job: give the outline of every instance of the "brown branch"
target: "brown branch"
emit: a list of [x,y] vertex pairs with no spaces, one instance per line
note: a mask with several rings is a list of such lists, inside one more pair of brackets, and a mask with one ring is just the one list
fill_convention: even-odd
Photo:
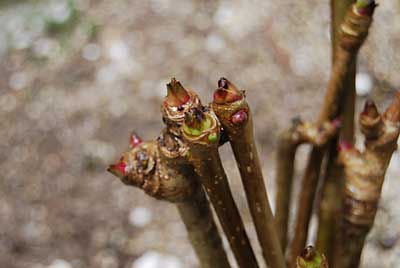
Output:
[[299,119],[293,119],[293,126],[289,129],[281,133],[279,138],[276,162],[277,163],[276,176],[277,185],[276,208],[275,220],[279,237],[283,252],[285,251],[287,242],[287,231],[288,227],[290,206],[292,193],[292,186],[294,170],[295,154],[299,145],[306,143],[321,147],[327,143],[337,132],[340,122],[336,120],[324,123],[321,128],[315,124],[303,122]]
[[282,268],[286,267],[284,258],[279,241],[272,212],[269,202],[259,159],[254,138],[252,116],[247,102],[243,93],[236,88],[231,82],[224,78],[221,78],[218,83],[220,87],[215,93],[212,107],[227,134],[229,140],[239,169],[242,181],[246,194],[247,200],[262,250],[264,258],[269,267]]
[[[373,3],[368,13],[362,13],[354,4],[350,9],[341,27],[341,35],[335,61],[330,80],[328,85],[324,103],[319,119],[320,123],[337,117],[339,113],[339,107],[345,91],[344,85],[352,66],[355,62],[356,56],[359,49],[367,37],[369,28],[372,21],[372,15],[375,5]],[[311,152],[306,168],[302,184],[302,190],[300,194],[298,211],[296,220],[295,235],[291,249],[290,265],[294,266],[297,257],[304,246],[307,238],[308,231],[308,227],[312,213],[313,203],[318,182],[324,151],[323,149],[314,147]]]
[[[333,247],[337,225],[337,213],[340,207],[340,190],[342,186],[343,176],[343,172],[342,168],[337,161],[337,150],[338,136],[329,143],[328,148],[325,175],[321,189],[321,201],[319,205],[317,238],[316,245],[327,257],[331,262],[333,255]],[[346,90],[345,96],[342,97],[340,116],[343,123],[339,136],[353,144],[354,132],[355,86],[356,64],[356,59],[355,59],[348,73],[343,86]],[[340,27],[350,6],[355,0],[331,0],[331,12],[332,62],[334,66],[338,49],[340,49],[338,42],[340,41]]]
[[184,144],[178,138],[167,132],[163,132],[157,146],[157,142],[142,142],[135,134],[131,138],[131,150],[123,154],[118,163],[109,167],[108,171],[120,178],[125,184],[137,187],[145,191],[149,195],[160,200],[172,202],[176,204],[182,219],[187,229],[189,238],[198,257],[201,267],[206,268],[220,267],[223,268],[230,268],[217,227],[214,221],[208,201],[202,189],[197,181],[196,176],[191,167],[185,166],[183,160],[188,151]]
[[220,125],[216,116],[211,111],[202,111],[198,109],[192,109],[186,116],[185,122],[183,126],[183,136],[188,143],[190,148],[190,161],[195,168],[201,182],[205,188],[218,217],[229,242],[238,264],[242,268],[256,268],[258,265],[244,226],[241,216],[233,198],[229,185],[227,177],[222,166],[221,160],[218,153],[218,148],[220,136]]
[[397,146],[397,141],[400,131],[400,93],[397,93],[395,99],[382,117],[378,113],[376,107],[370,103],[367,103],[362,114],[360,116],[360,123],[362,131],[366,138],[364,152],[360,153],[357,149],[353,148],[350,144],[342,143],[339,159],[344,166],[345,176],[343,210],[341,215],[339,239],[335,245],[335,256],[334,261],[335,267],[342,268],[347,268],[358,267],[362,251],[366,236],[373,225],[378,206],[386,171],[393,153]]

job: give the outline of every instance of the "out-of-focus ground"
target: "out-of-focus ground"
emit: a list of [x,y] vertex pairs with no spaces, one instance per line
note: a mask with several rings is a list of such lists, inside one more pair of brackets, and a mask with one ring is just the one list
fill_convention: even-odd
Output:
[[[134,129],[147,139],[155,139],[162,127],[159,105],[165,93],[165,84],[173,75],[181,80],[185,86],[196,89],[205,102],[209,102],[219,76],[226,76],[246,91],[255,115],[256,134],[272,200],[275,192],[273,177],[275,142],[280,130],[288,126],[292,117],[298,115],[313,121],[322,101],[330,67],[329,1],[261,1],[159,0],[143,1],[67,0],[43,1],[0,0],[0,268],[182,268],[198,267],[183,226],[173,205],[153,200],[137,189],[127,187],[105,171],[106,166],[117,159],[119,154],[127,148],[129,132]],[[400,87],[400,5],[398,1],[381,1],[369,38],[359,57],[359,73],[357,77],[358,108],[368,95],[383,108],[393,95],[393,90]],[[400,195],[400,156],[395,153],[389,170],[375,227],[368,239],[363,259],[363,268],[400,267]],[[238,203],[248,224],[251,240],[256,241],[236,169],[229,148],[223,147],[222,154]],[[297,164],[304,164],[305,148]]]

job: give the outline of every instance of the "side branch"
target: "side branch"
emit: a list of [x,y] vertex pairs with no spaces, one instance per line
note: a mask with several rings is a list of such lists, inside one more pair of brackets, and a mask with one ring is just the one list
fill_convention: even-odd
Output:
[[[331,120],[339,115],[340,101],[345,91],[344,85],[349,72],[351,71],[351,67],[354,63],[359,49],[367,37],[369,28],[372,21],[372,16],[375,6],[375,2],[365,7],[359,8],[356,4],[352,5],[341,27],[341,35],[338,49],[330,80],[328,85],[324,103],[319,119],[319,124],[327,120]],[[304,246],[307,238],[308,231],[308,227],[312,213],[312,209],[324,154],[324,149],[314,147],[311,152],[306,168],[302,184],[302,191],[299,198],[299,207],[296,220],[295,237],[292,244],[290,262],[291,266],[294,266],[297,257]]]
[[123,183],[132,186],[137,187],[143,190],[149,195],[157,199],[171,202],[176,204],[182,219],[187,229],[189,238],[196,253],[202,268],[214,268],[212,267],[231,268],[222,244],[222,240],[214,221],[208,201],[202,189],[198,183],[196,177],[197,176],[189,166],[185,166],[182,160],[188,151],[185,146],[178,138],[164,131],[158,143],[154,142],[142,142],[140,138],[134,134],[131,137],[131,150],[123,154],[118,163],[109,167],[108,171],[120,178]]
[[293,119],[293,126],[289,129],[281,133],[278,143],[278,147],[276,161],[277,168],[276,171],[277,192],[276,201],[276,211],[275,220],[279,237],[283,252],[285,252],[287,241],[287,233],[291,200],[294,169],[295,155],[298,146],[302,144],[307,143],[320,147],[325,145],[332,137],[336,135],[340,122],[339,120],[334,120],[331,122],[326,122],[320,127],[314,124],[304,122],[299,119]]

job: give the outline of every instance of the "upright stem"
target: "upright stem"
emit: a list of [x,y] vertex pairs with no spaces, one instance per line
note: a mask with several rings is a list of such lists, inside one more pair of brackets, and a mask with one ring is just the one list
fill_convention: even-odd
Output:
[[198,109],[194,109],[188,114],[183,127],[183,136],[188,143],[190,148],[190,161],[194,167],[197,174],[207,193],[214,208],[240,268],[257,268],[258,266],[256,258],[245,230],[244,224],[234,200],[229,184],[218,153],[218,148],[220,136],[220,127],[217,117],[211,112],[204,112]]
[[269,202],[258,154],[254,138],[252,116],[248,105],[244,96],[231,82],[224,78],[219,81],[220,87],[214,95],[214,100],[212,107],[219,119],[228,136],[240,173],[250,210],[255,226],[258,238],[261,245],[264,258],[269,267],[282,268],[286,267],[282,250],[280,245],[274,220]]
[[[341,35],[332,71],[331,78],[328,84],[327,91],[321,113],[319,119],[320,123],[338,116],[342,99],[346,90],[345,85],[346,79],[351,71],[352,65],[354,65],[358,51],[365,40],[368,34],[369,27],[372,21],[372,15],[375,5],[374,3],[365,10],[358,9],[355,5],[351,6],[341,27]],[[299,207],[296,221],[295,236],[292,245],[292,249],[290,261],[291,266],[294,266],[297,257],[304,246],[307,238],[309,221],[311,217],[314,199],[324,154],[324,150],[319,148],[314,147],[311,152],[303,179],[302,188],[299,199]]]
[[[343,177],[342,167],[337,164],[337,146],[338,138],[331,141],[328,147],[326,170],[322,188],[322,197],[319,209],[319,219],[316,245],[325,255],[330,263],[332,263],[334,239],[335,240],[337,213],[340,207],[340,193]],[[349,70],[343,86],[347,91],[340,105],[340,113],[343,124],[339,135],[353,144],[354,130],[355,89],[356,57],[353,63]],[[331,9],[332,65],[335,65],[336,57],[340,48],[338,43],[340,39],[340,28],[347,12],[354,0],[331,0]]]
[[226,254],[222,245],[222,241],[212,215],[208,200],[207,199],[202,188],[199,188],[193,199],[189,202],[176,203],[178,210],[188,232],[188,236],[199,259],[200,264],[202,268],[213,268],[217,267],[224,268],[229,268],[231,267],[228,261]]
[[391,105],[382,117],[377,111],[375,105],[371,106],[367,103],[360,117],[360,122],[362,131],[365,136],[365,150],[361,153],[350,144],[342,142],[339,159],[344,166],[345,176],[345,181],[343,195],[343,209],[340,220],[340,230],[338,238],[335,245],[334,267],[341,268],[351,268],[359,266],[360,259],[366,236],[373,225],[376,214],[384,180],[386,171],[390,161],[392,154],[396,148],[400,130],[399,124],[400,120],[400,93],[397,94]]
[[277,174],[276,176],[277,188],[276,203],[275,220],[282,251],[285,252],[287,241],[289,217],[293,180],[295,155],[298,144],[293,143],[292,130],[286,130],[279,137],[276,161],[277,168],[276,169]]

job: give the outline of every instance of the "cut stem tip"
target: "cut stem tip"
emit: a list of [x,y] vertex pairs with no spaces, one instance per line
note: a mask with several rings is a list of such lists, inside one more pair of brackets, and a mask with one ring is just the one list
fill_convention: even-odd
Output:
[[185,104],[190,100],[190,96],[186,89],[185,89],[179,81],[174,78],[172,78],[170,83],[167,84],[167,95],[165,99],[165,102],[170,106],[174,106],[178,107]]
[[231,103],[239,100],[243,98],[243,93],[234,85],[227,79],[225,78],[221,78],[218,82],[218,87],[219,87],[215,92],[213,98],[214,96],[214,102],[218,104],[222,104]]

